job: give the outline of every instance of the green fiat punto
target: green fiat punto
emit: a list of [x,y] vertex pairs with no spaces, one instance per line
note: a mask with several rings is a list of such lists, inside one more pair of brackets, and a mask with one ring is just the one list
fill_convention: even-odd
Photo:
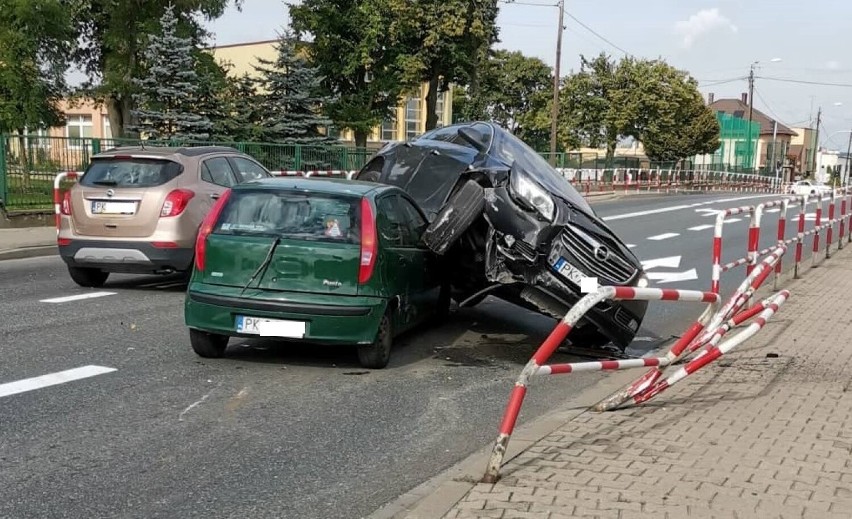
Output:
[[203,357],[222,357],[230,337],[265,337],[322,344],[354,344],[362,367],[383,368],[388,364],[393,337],[433,317],[445,314],[449,307],[449,287],[443,283],[439,260],[420,241],[428,222],[414,202],[399,188],[365,182],[342,180],[277,178],[255,181],[236,186],[223,193],[202,223],[196,242],[194,267],[185,302],[185,320],[194,352]]

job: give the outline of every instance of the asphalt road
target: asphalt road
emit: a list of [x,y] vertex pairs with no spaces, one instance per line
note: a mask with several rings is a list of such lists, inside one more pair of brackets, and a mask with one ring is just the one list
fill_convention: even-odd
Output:
[[[178,279],[116,276],[101,291],[109,294],[82,300],[43,302],[47,300],[96,292],[74,286],[58,257],[0,262],[0,355],[0,518],[107,517],[362,517],[492,441],[513,379],[554,321],[489,298],[475,309],[458,311],[445,325],[416,331],[402,339],[387,370],[362,371],[351,349],[280,346],[268,341],[233,341],[227,359],[202,360],[191,351],[182,313],[183,286]],[[672,273],[696,269],[697,279],[658,284],[662,287],[708,289],[712,228],[690,229],[714,223],[709,211],[755,202],[755,197],[728,195],[643,196],[598,203],[595,208],[644,260],[680,256],[679,265],[649,270]],[[630,352],[644,354],[663,338],[680,333],[701,310],[696,304],[652,303],[640,337]],[[563,398],[606,375],[584,373],[550,378],[528,397],[521,418],[522,423],[560,405]],[[88,366],[105,367],[115,371],[6,396],[2,384]],[[747,220],[725,224],[726,261],[744,252]],[[727,274],[724,290],[731,290],[744,276],[743,269]],[[556,361],[579,360],[560,352]],[[775,228],[770,214],[764,228]],[[765,232],[767,247],[775,232]]]

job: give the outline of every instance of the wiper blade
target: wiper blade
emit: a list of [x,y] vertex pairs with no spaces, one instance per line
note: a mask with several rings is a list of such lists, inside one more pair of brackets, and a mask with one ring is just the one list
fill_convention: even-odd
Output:
[[244,292],[258,276],[261,272],[266,270],[271,261],[273,255],[275,251],[281,240],[281,236],[279,235],[274,238],[274,239],[272,244],[265,258],[261,264],[252,275],[247,283],[243,287],[239,295],[242,296]]
[[117,186],[118,182],[114,180],[111,180],[106,179],[102,180],[97,180],[92,182],[93,184],[98,185],[113,186]]

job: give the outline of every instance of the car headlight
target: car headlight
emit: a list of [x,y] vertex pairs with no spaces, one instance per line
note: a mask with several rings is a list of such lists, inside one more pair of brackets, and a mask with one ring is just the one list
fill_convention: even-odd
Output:
[[555,208],[553,200],[549,193],[536,183],[518,170],[513,170],[510,175],[510,185],[513,195],[522,202],[539,213],[548,221],[553,221],[555,213]]

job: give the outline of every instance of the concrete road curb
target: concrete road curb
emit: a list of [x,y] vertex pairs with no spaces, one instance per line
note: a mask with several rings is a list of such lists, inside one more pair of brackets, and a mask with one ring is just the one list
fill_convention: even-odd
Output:
[[[493,444],[490,443],[457,464],[387,504],[370,515],[367,519],[440,519],[445,515],[472,489],[477,485],[485,470]],[[611,373],[566,402],[563,406],[517,428],[513,434],[503,462],[507,463],[572,419],[589,412],[589,407],[636,379],[635,371],[619,371]],[[536,391],[547,391],[547,384],[539,384],[532,390],[532,399]],[[506,379],[506,395],[511,388],[512,380]],[[495,438],[497,433],[499,417],[495,417],[494,428]]]
[[58,247],[54,244],[52,245],[45,245],[28,247],[5,250],[0,250],[0,261],[7,260],[29,258],[58,255]]

